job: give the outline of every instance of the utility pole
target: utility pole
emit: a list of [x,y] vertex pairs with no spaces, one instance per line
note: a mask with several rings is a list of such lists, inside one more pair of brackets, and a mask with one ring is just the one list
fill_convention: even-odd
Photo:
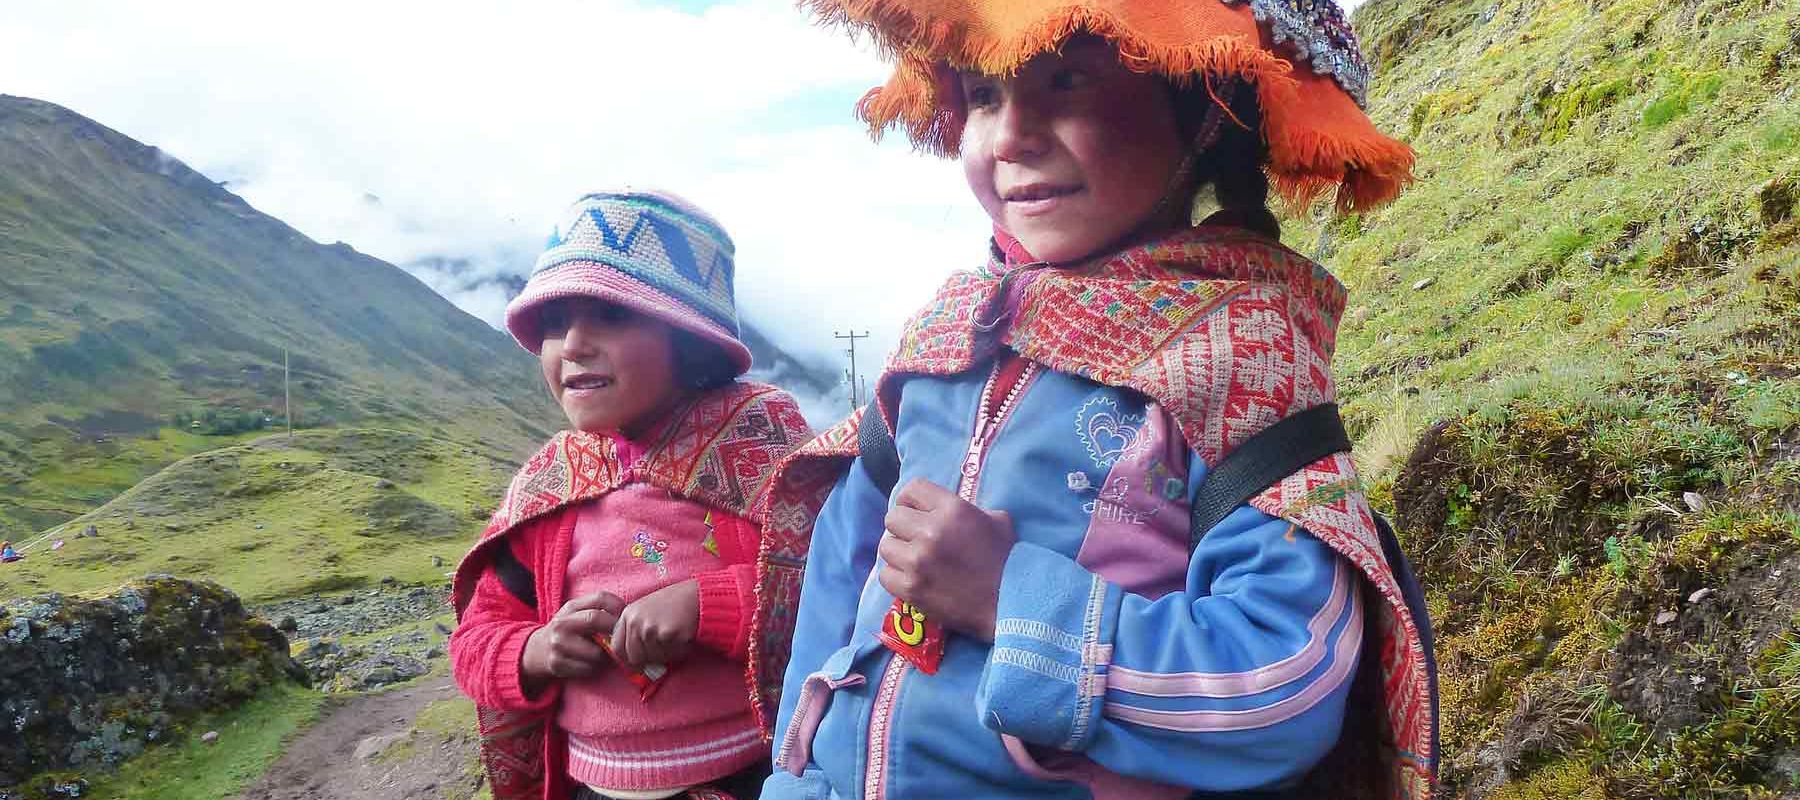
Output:
[[292,435],[292,415],[291,404],[289,356],[288,348],[284,347],[284,410],[286,417],[286,431],[287,439],[291,441]]
[[848,340],[849,346],[846,351],[850,361],[850,368],[847,376],[850,389],[850,407],[852,411],[861,406],[858,389],[859,381],[859,375],[856,369],[856,342],[861,339],[870,338],[870,333],[866,330],[859,334],[852,329],[847,333],[840,333],[834,330],[834,338]]

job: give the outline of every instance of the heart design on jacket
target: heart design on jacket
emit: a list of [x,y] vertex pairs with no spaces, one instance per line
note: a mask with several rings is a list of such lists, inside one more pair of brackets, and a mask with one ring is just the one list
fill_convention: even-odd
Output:
[[1077,413],[1077,432],[1096,466],[1106,468],[1136,446],[1144,419],[1144,414],[1120,414],[1114,397],[1098,396],[1087,401]]

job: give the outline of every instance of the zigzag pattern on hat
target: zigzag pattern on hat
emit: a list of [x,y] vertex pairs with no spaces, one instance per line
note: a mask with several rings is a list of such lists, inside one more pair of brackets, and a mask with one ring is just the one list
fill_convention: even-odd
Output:
[[552,233],[533,270],[534,275],[571,261],[590,261],[608,265],[692,305],[699,312],[735,334],[737,328],[733,303],[734,248],[729,238],[709,219],[674,199],[646,193],[589,195],[576,204]]

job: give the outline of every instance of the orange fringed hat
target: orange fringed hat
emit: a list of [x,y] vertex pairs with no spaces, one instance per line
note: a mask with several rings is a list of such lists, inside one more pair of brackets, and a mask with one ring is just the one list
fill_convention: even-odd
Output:
[[898,61],[893,76],[861,100],[857,112],[877,134],[890,127],[903,127],[917,146],[948,157],[958,153],[964,115],[954,70],[1006,75],[1080,31],[1100,36],[1115,43],[1128,67],[1162,75],[1181,86],[1196,80],[1237,78],[1254,87],[1261,110],[1272,188],[1287,200],[1303,207],[1335,189],[1338,211],[1362,211],[1391,201],[1410,182],[1414,155],[1407,145],[1380,133],[1363,110],[1370,72],[1347,20],[1332,0],[801,0],[820,19],[868,34]]

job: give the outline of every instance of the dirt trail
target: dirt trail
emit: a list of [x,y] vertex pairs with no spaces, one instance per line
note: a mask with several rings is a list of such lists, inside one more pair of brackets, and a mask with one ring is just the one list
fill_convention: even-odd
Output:
[[445,732],[418,729],[414,723],[419,713],[432,703],[456,697],[458,691],[449,677],[429,677],[407,687],[331,702],[319,721],[289,745],[279,760],[255,783],[240,795],[238,800],[362,800],[369,798],[404,800],[466,800],[478,793],[479,778],[469,770],[475,759],[476,744],[472,731]]

